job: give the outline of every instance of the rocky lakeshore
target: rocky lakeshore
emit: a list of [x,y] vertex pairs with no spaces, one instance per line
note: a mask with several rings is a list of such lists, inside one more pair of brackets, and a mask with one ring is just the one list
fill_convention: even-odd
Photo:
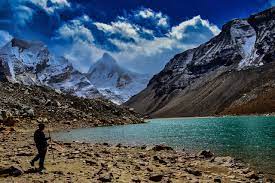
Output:
[[[76,142],[69,143],[54,141],[51,149],[49,149],[46,161],[46,165],[47,171],[42,174],[38,173],[35,169],[30,166],[29,162],[36,153],[32,135],[34,129],[25,130],[20,128],[1,127],[0,139],[0,182],[83,182],[166,182],[261,182],[273,182],[272,178],[256,172],[239,162],[230,157],[216,157],[209,151],[202,151],[196,155],[188,153],[184,151],[176,151],[169,147],[161,145],[157,145],[152,147],[147,146],[133,147],[125,146],[120,144],[114,145],[106,144],[92,144]],[[54,153],[54,161],[53,158],[52,149]]]

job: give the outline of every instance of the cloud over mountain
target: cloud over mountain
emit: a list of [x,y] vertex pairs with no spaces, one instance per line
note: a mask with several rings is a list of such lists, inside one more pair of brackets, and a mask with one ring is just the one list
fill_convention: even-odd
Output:
[[5,43],[9,42],[12,38],[12,37],[8,32],[0,30],[0,47],[4,46]]
[[[117,17],[116,20],[106,23],[93,21],[88,15],[84,15],[63,23],[57,30],[54,40],[61,41],[67,45],[63,50],[68,57],[80,70],[87,71],[88,66],[100,57],[102,53],[108,51],[123,65],[135,71],[149,73],[157,73],[164,65],[166,60],[178,52],[191,48],[208,40],[215,35],[219,33],[219,28],[198,16],[192,18],[192,19],[184,21],[180,24],[175,26],[170,27],[168,17],[159,12],[154,12],[153,10],[143,8],[130,12],[123,17],[121,16]],[[144,19],[148,19],[148,25],[155,24],[152,28],[144,24]]]

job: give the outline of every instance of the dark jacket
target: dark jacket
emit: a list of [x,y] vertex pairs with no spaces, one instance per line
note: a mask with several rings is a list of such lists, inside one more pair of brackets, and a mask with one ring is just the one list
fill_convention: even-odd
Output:
[[44,132],[38,129],[38,130],[35,131],[34,136],[34,140],[38,149],[46,148],[48,146],[47,141],[49,138],[46,138]]

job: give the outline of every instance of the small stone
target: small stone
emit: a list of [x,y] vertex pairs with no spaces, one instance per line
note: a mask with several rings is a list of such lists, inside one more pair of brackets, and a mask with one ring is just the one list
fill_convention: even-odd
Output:
[[15,155],[18,156],[33,156],[34,154],[30,152],[19,152]]
[[79,151],[75,151],[70,154],[79,154],[81,152]]
[[51,173],[59,175],[63,175],[65,174],[61,171],[54,171]]
[[246,177],[250,179],[253,179],[258,180],[259,178],[259,176],[252,171],[248,173],[247,173]]
[[184,170],[190,174],[197,176],[201,176],[203,174],[199,171],[191,168],[187,168]]
[[215,183],[222,183],[221,177],[215,177],[214,180]]
[[113,177],[114,176],[110,173],[108,174],[102,174],[98,179],[99,181],[104,182],[111,182]]
[[85,160],[85,163],[91,166],[96,165],[97,165],[97,162],[90,160]]
[[136,183],[140,183],[141,181],[138,177],[134,177],[130,180],[132,180],[132,182]]

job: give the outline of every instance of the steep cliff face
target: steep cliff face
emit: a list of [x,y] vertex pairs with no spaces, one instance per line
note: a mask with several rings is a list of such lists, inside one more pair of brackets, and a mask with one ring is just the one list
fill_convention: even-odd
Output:
[[[274,95],[272,95],[275,91],[274,81],[275,41],[275,8],[272,8],[252,16],[247,19],[239,19],[233,20],[224,25],[220,34],[204,44],[198,47],[184,52],[175,56],[165,67],[162,71],[151,79],[146,89],[130,99],[126,104],[145,114],[155,117],[192,116],[201,116],[219,114],[233,113],[237,106],[244,107],[234,113],[262,113],[275,111],[275,106],[270,103],[275,103]],[[252,100],[257,100],[263,105],[263,103],[269,103],[265,110],[257,111],[248,107],[248,103],[258,103]],[[263,100],[259,98],[265,92],[270,93],[269,101]],[[245,95],[246,99],[242,100]]]

